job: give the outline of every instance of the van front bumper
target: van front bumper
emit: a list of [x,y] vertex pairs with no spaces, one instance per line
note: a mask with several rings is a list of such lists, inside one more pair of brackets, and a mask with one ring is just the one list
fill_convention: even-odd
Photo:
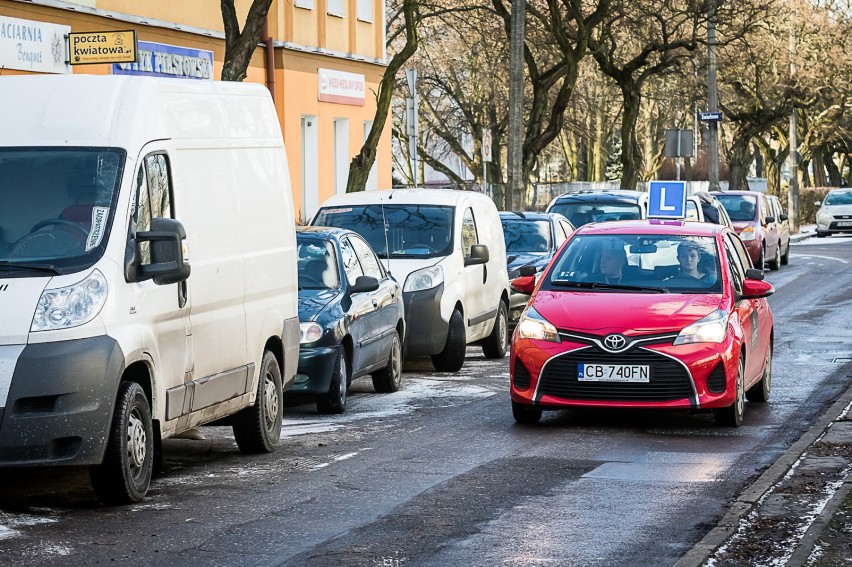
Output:
[[[92,465],[101,463],[107,445],[119,380],[124,370],[124,356],[118,344],[111,338],[103,336],[76,340],[26,345],[17,357],[5,405],[0,410],[0,467],[12,467],[42,465]],[[10,352],[21,347],[0,347],[0,355]]]
[[441,301],[444,289],[444,283],[427,290],[403,293],[406,326],[405,351],[406,356],[424,356],[438,354],[443,350],[446,343],[450,321],[445,321],[441,315]]

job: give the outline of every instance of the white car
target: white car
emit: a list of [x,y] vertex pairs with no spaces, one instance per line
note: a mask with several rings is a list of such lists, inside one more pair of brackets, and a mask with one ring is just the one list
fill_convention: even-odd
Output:
[[817,201],[816,205],[821,205],[817,213],[816,218],[817,224],[816,231],[817,237],[824,237],[834,233],[852,233],[852,188],[848,189],[844,188],[831,190],[822,202]]

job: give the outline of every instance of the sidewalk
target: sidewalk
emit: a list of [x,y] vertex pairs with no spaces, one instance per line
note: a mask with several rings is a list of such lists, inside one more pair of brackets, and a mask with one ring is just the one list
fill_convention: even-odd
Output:
[[[750,565],[831,566],[852,564],[852,387],[851,385],[808,431],[731,504],[727,513],[718,524],[674,566],[681,567]],[[852,365],[846,364],[837,369],[852,379]]]
[[790,241],[793,243],[809,238],[816,235],[816,225],[812,224],[806,225],[800,225],[800,232],[795,234],[791,234]]

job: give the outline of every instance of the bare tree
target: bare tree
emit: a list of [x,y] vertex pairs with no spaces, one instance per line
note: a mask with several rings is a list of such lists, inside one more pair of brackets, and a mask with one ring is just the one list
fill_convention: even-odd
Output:
[[225,81],[243,81],[247,75],[247,69],[253,54],[260,40],[260,34],[263,24],[266,19],[272,0],[253,0],[247,15],[245,24],[241,32],[233,0],[221,0],[221,6],[225,35],[225,57],[221,77]]

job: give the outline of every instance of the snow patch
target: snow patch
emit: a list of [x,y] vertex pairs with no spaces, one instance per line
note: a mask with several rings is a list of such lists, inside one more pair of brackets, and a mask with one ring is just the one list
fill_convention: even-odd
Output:
[[16,537],[20,535],[19,531],[14,530],[0,524],[0,541]]

